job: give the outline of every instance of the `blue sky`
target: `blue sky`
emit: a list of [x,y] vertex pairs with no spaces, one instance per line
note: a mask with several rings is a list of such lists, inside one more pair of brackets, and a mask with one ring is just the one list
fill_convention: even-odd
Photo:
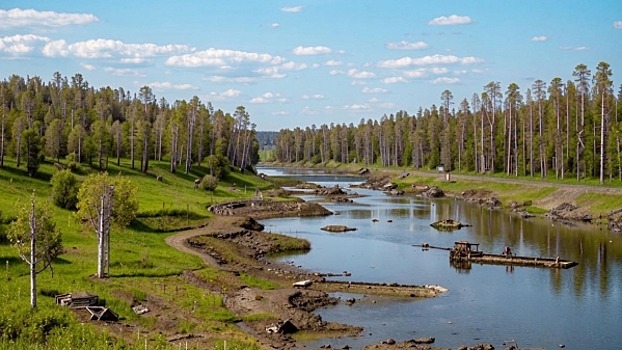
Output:
[[78,72],[94,87],[121,87],[133,93],[148,84],[158,99],[164,97],[170,102],[194,97],[232,114],[237,106],[243,105],[260,131],[335,123],[358,124],[361,119],[375,119],[402,110],[415,114],[420,107],[441,106],[441,92],[447,89],[452,92],[456,106],[465,98],[470,101],[473,93],[481,93],[488,82],[498,80],[504,92],[510,83],[517,83],[523,95],[537,78],[549,83],[556,76],[569,81],[576,64],[584,63],[593,71],[600,61],[608,62],[612,68],[615,91],[619,91],[622,66],[622,1],[528,0],[516,1],[462,0],[458,1],[428,0],[314,0],[292,1],[266,0],[188,1],[75,1],[71,0],[37,1],[0,1],[0,79],[11,75],[38,76],[50,82],[55,71],[69,78]]

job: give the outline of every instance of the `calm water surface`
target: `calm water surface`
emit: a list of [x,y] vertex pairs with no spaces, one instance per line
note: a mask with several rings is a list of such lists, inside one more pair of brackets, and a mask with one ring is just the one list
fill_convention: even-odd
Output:
[[[351,281],[382,282],[408,284],[439,284],[450,290],[436,298],[421,300],[394,300],[372,296],[376,303],[359,302],[349,306],[344,304],[316,311],[324,320],[365,326],[363,335],[353,338],[330,339],[307,344],[310,348],[329,343],[334,347],[349,345],[356,349],[368,344],[388,339],[405,340],[418,337],[436,337],[436,346],[455,347],[485,342],[503,350],[503,341],[515,339],[521,348],[557,349],[563,343],[566,349],[622,349],[622,236],[609,232],[603,227],[585,226],[569,227],[543,219],[534,218],[526,220],[498,211],[492,211],[453,199],[430,200],[404,197],[389,197],[378,191],[351,189],[364,196],[349,204],[324,203],[325,207],[339,215],[315,218],[288,218],[264,220],[266,230],[303,238],[311,241],[312,249],[308,254],[289,256],[282,259],[309,270],[324,272],[351,272]],[[555,257],[578,261],[580,265],[567,270],[481,265],[474,265],[469,269],[457,269],[449,264],[448,252],[437,250],[424,251],[411,245],[426,242],[436,246],[451,247],[456,240],[466,240],[479,243],[482,251],[500,253],[505,245],[511,246],[517,255]],[[326,186],[338,185],[345,187],[362,179],[292,169],[260,168],[260,172],[270,175],[289,175]],[[474,225],[452,232],[440,232],[429,226],[432,221],[449,218]],[[352,232],[335,234],[321,231],[321,227],[331,224],[341,224],[358,228]],[[321,201],[318,197],[307,195],[303,199]]]

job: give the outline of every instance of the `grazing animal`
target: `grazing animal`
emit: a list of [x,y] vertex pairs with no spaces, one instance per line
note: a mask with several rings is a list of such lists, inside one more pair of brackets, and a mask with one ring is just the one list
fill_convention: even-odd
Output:
[[156,177],[157,181],[158,181],[162,182],[163,180],[163,179],[162,175],[157,175]]
[[195,179],[194,182],[194,188],[198,188],[200,183],[200,179]]

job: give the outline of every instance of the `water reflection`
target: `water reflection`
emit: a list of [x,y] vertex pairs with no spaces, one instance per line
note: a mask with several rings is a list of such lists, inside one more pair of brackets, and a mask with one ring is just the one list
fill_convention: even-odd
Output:
[[[555,348],[562,343],[573,349],[617,349],[622,342],[619,330],[622,324],[622,238],[603,227],[584,225],[570,227],[541,218],[522,219],[518,216],[453,199],[428,200],[420,198],[388,197],[381,193],[356,189],[365,197],[356,198],[352,204],[324,204],[331,210],[339,211],[340,215],[320,218],[293,218],[266,220],[267,230],[308,238],[312,244],[311,252],[284,258],[313,271],[329,272],[352,271],[352,281],[393,282],[412,284],[441,284],[451,290],[444,296],[428,300],[361,308],[335,307],[320,311],[323,319],[357,324],[366,327],[366,335],[359,338],[330,341],[335,345],[359,346],[391,337],[395,339],[408,339],[418,336],[437,336],[437,346],[455,347],[477,338],[501,348],[504,339],[517,339],[522,346]],[[447,251],[424,251],[411,245],[426,242],[436,246],[451,247],[457,239],[480,243],[480,249],[486,252],[500,253],[506,244],[521,256],[559,257],[576,261],[580,264],[568,270],[469,264],[452,267]],[[449,232],[440,232],[431,227],[429,223],[449,217],[472,226]],[[319,229],[327,224],[343,224],[358,229],[353,232],[333,235]],[[305,196],[311,200],[323,200],[313,196]]]

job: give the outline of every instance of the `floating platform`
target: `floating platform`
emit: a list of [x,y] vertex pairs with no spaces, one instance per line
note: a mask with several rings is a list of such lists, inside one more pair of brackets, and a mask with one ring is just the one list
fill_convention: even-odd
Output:
[[468,266],[469,263],[489,264],[511,266],[520,266],[544,268],[554,268],[567,269],[578,265],[576,261],[571,261],[558,258],[517,256],[510,252],[509,254],[492,254],[479,251],[479,243],[470,243],[466,241],[459,241],[455,243],[453,248],[433,246],[426,243],[412,246],[420,247],[425,250],[430,249],[436,249],[450,251],[450,262],[458,266],[463,265]]

